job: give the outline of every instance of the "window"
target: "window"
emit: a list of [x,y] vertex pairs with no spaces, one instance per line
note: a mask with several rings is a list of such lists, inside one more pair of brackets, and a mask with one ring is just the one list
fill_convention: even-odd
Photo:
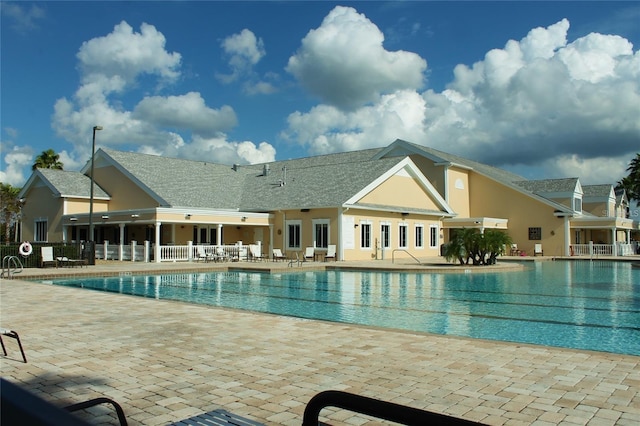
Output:
[[36,219],[34,229],[35,230],[34,235],[34,240],[37,242],[48,242],[48,223],[47,219]]
[[438,227],[435,225],[430,225],[429,230],[430,233],[429,238],[429,247],[432,248],[437,248],[438,246]]
[[416,225],[415,230],[415,247],[418,248],[423,248],[424,246],[424,226],[422,225]]
[[360,225],[360,236],[361,248],[366,248],[370,249],[371,247],[371,223],[367,222],[361,222]]
[[541,233],[542,235],[541,228],[539,227],[530,227],[528,231],[529,239],[530,240],[541,240]]
[[580,198],[574,198],[574,211],[578,212],[582,212],[582,199]]
[[313,221],[314,237],[314,247],[323,248],[327,248],[329,243],[329,220],[325,219],[322,219]]
[[399,229],[398,227],[399,233],[399,237],[398,235],[399,243],[399,248],[407,248],[407,232],[408,228],[407,224],[402,223],[404,224],[399,224]]
[[286,245],[287,245],[286,249],[300,249],[301,245],[301,221],[286,221]]
[[388,223],[384,223],[382,224],[381,225],[381,244],[382,248],[390,248],[390,224]]

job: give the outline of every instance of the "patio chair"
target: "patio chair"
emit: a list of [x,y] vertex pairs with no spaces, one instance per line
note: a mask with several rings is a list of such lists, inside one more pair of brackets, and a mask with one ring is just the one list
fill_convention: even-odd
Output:
[[249,251],[251,260],[255,261],[264,259],[264,256],[258,250],[258,246],[253,244],[249,245]]
[[281,249],[277,248],[272,250],[273,261],[277,261],[281,260],[283,261],[287,260],[287,257],[282,253]]
[[542,244],[538,243],[534,245],[534,257],[538,255],[544,256],[542,246]]
[[6,336],[11,338],[16,339],[18,345],[23,359],[24,363],[27,363],[26,355],[25,354],[18,333],[12,330],[4,329],[0,329],[0,343],[5,357],[7,353],[2,336]]
[[307,247],[305,250],[305,252],[302,261],[314,261],[315,259],[315,248],[313,247]]
[[53,254],[53,247],[49,246],[43,247],[45,246],[41,247],[41,267],[45,267],[50,265],[54,266],[58,266]]
[[329,260],[327,259],[332,259],[335,261],[337,261],[336,250],[336,245],[328,245],[328,249],[326,254],[325,257],[325,261]]
[[213,254],[206,253],[206,252],[203,246],[198,245],[197,248],[197,253],[196,260],[201,261],[199,260],[203,260],[206,262],[210,260],[213,260],[214,258]]
[[518,256],[520,255],[520,251],[517,244],[511,244],[510,252],[510,256]]
[[216,247],[214,258],[215,261],[225,261],[229,260],[229,256],[227,252],[225,251],[223,247]]

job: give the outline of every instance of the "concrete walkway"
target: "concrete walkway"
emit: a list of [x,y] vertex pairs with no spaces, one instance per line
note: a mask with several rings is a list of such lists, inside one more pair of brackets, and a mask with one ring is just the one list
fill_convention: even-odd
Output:
[[[122,405],[130,424],[162,425],[219,408],[271,425],[301,425],[303,409],[313,395],[333,388],[493,425],[615,425],[635,425],[640,417],[640,357],[450,337],[307,320],[62,287],[17,280],[2,280],[0,286],[1,326],[19,332],[29,361],[25,364],[13,339],[4,339],[9,356],[0,358],[3,377],[60,406],[100,396],[110,397]],[[131,268],[157,270],[157,264],[123,264],[113,263],[57,272],[91,274],[131,272]],[[381,423],[343,410],[325,409],[321,415],[333,424],[361,425]],[[118,424],[111,409],[106,405],[83,414],[94,424]],[[220,266],[205,263],[185,265],[162,265],[162,270],[207,269]],[[48,277],[56,268],[38,271]]]

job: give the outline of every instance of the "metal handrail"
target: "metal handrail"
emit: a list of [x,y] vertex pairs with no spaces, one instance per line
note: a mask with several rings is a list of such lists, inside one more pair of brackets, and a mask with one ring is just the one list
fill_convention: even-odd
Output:
[[395,261],[395,252],[397,251],[401,251],[407,253],[411,257],[419,264],[421,263],[419,260],[408,251],[405,249],[394,249],[392,252],[392,263],[396,262]]
[[[2,264],[2,268],[1,277],[5,278],[13,279],[14,274],[23,272],[23,267],[22,263],[18,257],[14,255],[8,255],[3,258]],[[11,267],[13,263],[13,268]]]
[[331,406],[348,410],[401,424],[421,426],[431,424],[462,425],[480,425],[480,423],[401,405],[341,391],[330,390],[322,392],[311,398],[304,411],[302,426],[319,426],[319,413],[323,408]]

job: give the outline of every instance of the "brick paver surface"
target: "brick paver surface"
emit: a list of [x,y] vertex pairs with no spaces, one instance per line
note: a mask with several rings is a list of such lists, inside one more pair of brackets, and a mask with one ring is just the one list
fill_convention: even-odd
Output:
[[[1,326],[19,332],[29,361],[24,365],[14,340],[5,338],[8,356],[0,358],[3,377],[60,406],[100,396],[110,397],[122,405],[130,424],[162,425],[218,408],[271,425],[301,425],[303,409],[311,397],[324,390],[342,390],[493,425],[614,425],[637,425],[640,418],[640,357],[441,336],[314,321],[55,286],[16,280],[1,280]],[[338,424],[377,424],[381,423],[344,410],[324,409],[323,420]],[[94,424],[117,424],[111,409],[107,405],[82,414]]]

